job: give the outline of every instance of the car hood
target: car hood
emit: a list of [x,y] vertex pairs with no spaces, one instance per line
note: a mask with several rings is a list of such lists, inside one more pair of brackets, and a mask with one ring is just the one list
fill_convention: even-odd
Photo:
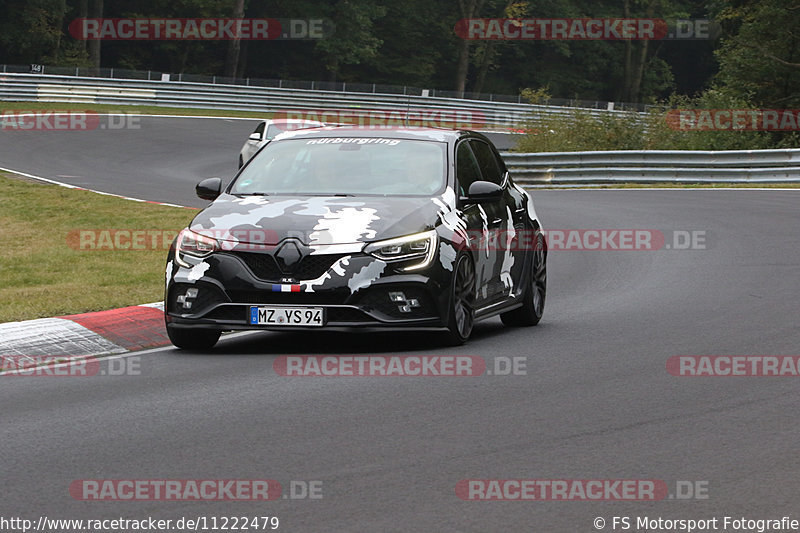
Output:
[[223,194],[195,217],[190,226],[193,231],[204,233],[223,241],[235,243],[276,244],[286,238],[293,237],[312,247],[321,248],[333,245],[351,245],[352,251],[361,250],[362,243],[421,232],[435,226],[441,214],[453,206],[446,199],[453,195],[434,197],[378,197],[238,196]]

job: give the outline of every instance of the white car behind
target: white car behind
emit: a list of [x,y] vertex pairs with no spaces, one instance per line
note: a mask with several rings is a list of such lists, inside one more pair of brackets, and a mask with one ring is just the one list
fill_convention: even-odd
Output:
[[260,121],[258,125],[245,142],[240,152],[238,165],[240,168],[262,147],[270,142],[274,137],[283,132],[309,128],[321,127],[326,125],[325,123],[311,120],[295,119],[270,119]]

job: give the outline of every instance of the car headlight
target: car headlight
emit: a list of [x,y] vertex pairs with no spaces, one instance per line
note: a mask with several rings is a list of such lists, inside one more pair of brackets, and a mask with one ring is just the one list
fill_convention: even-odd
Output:
[[189,268],[193,266],[185,261],[183,256],[187,255],[198,258],[203,258],[218,250],[219,246],[218,242],[212,238],[192,231],[187,228],[180,232],[177,239],[175,258],[179,265]]
[[436,230],[431,230],[425,232],[371,243],[364,247],[364,252],[384,261],[389,262],[397,262],[402,261],[412,263],[401,269],[405,271],[415,270],[427,267],[432,262],[436,252],[438,238]]

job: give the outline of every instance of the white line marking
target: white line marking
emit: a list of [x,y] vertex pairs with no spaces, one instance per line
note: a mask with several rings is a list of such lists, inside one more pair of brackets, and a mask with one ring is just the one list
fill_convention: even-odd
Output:
[[150,204],[172,207],[194,209],[199,209],[193,207],[180,205],[176,204],[159,202],[129,197],[107,192],[95,190],[83,187],[77,186],[43,177],[34,175],[8,168],[0,167],[0,171],[6,172],[23,176],[32,179],[67,188],[79,190],[83,190],[102,195],[143,203],[152,203]]

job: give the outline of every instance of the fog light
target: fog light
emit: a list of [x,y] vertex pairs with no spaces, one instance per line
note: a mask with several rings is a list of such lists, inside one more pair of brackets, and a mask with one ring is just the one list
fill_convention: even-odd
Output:
[[199,292],[197,288],[191,288],[186,291],[186,294],[178,295],[175,301],[182,306],[184,310],[189,310],[192,306],[192,299],[196,298]]
[[403,292],[390,292],[389,297],[390,301],[399,304],[398,307],[399,311],[403,313],[410,313],[413,308],[417,308],[421,307],[417,299],[416,298],[408,299],[405,296]]

